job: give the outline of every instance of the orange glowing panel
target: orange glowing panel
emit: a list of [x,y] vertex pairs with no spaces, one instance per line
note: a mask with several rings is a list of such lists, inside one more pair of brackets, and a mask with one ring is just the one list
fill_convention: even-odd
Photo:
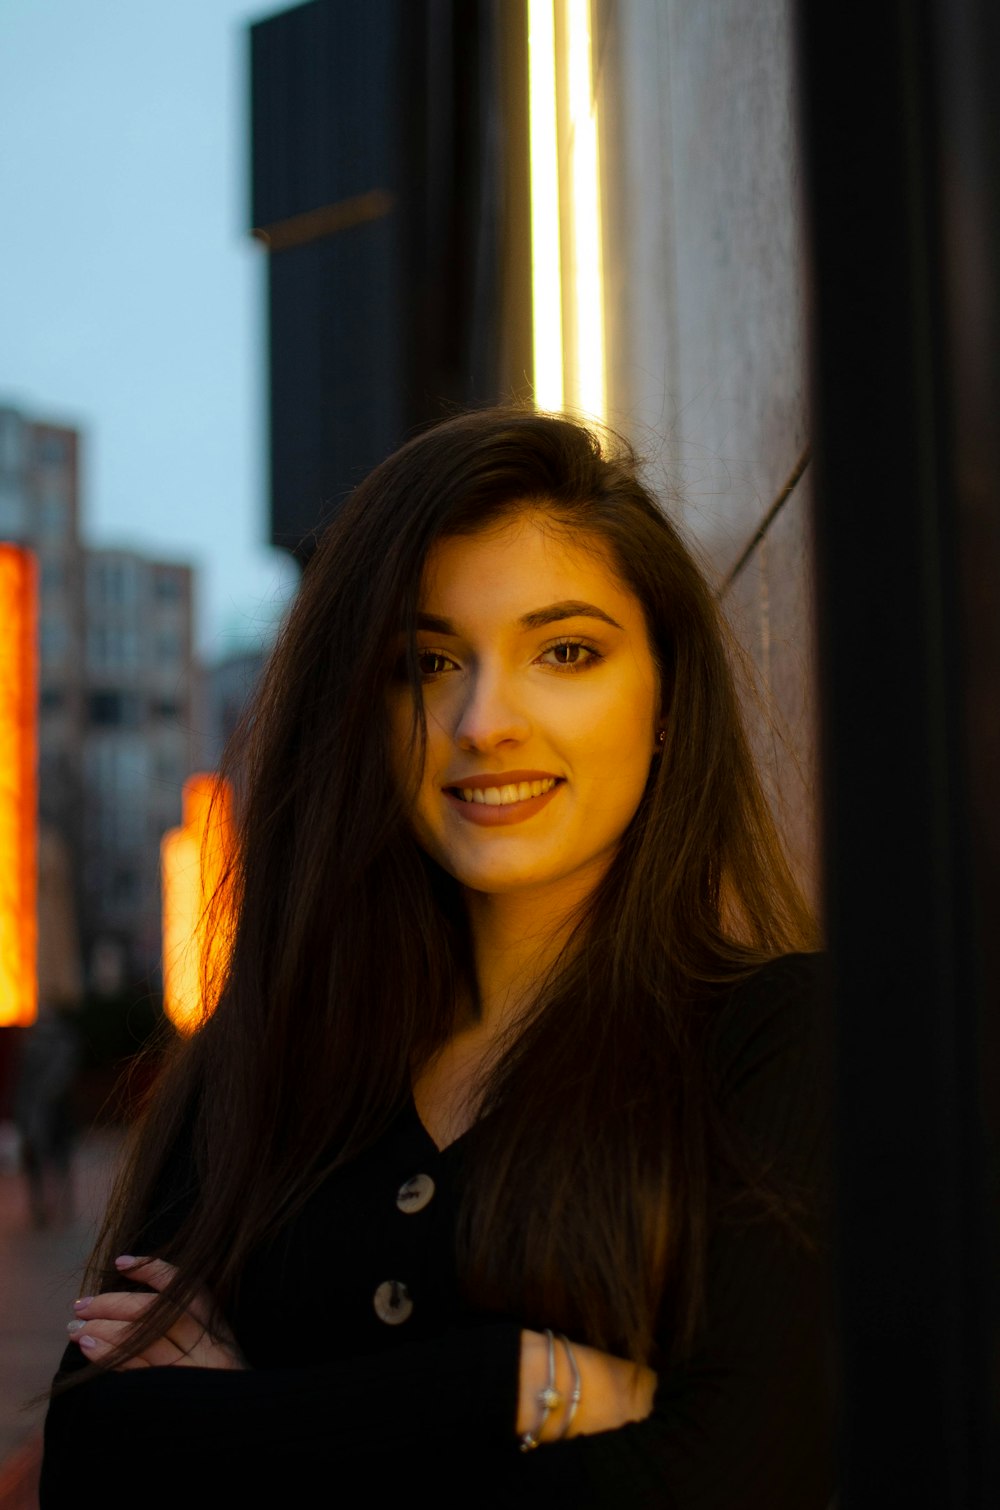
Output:
[[0,544],[0,1026],[29,1025],[37,1016],[37,574],[35,558],[28,550],[9,544]]
[[232,797],[227,783],[212,773],[191,776],[183,787],[183,825],[165,834],[161,844],[164,1004],[168,1017],[181,1032],[192,1032],[216,1005],[231,947],[233,917],[228,892],[228,880],[233,851]]

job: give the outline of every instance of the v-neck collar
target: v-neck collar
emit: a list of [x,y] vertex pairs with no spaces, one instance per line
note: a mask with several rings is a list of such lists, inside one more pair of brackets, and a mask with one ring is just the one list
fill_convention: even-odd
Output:
[[443,1145],[439,1145],[424,1123],[417,1107],[415,1097],[411,1088],[409,1095],[409,1107],[412,1119],[425,1142],[431,1146],[438,1157],[446,1157],[467,1139],[475,1126],[475,1122],[449,1142]]

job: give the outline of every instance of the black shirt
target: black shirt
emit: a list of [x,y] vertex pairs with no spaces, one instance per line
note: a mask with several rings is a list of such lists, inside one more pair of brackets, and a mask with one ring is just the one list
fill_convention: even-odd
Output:
[[[652,1416],[641,1423],[520,1453],[515,1434],[520,1325],[469,1310],[460,1299],[453,1252],[456,1196],[464,1178],[462,1138],[441,1152],[421,1124],[412,1100],[379,1143],[330,1178],[276,1240],[247,1268],[233,1330],[251,1366],[246,1373],[162,1367],[107,1374],[57,1396],[47,1417],[41,1503],[44,1510],[76,1504],[85,1481],[104,1507],[224,1503],[385,1504],[408,1492],[442,1505],[668,1507],[672,1510],[825,1510],[833,1491],[835,1396],[827,1253],[808,1251],[770,1220],[717,1223],[709,1243],[706,1317],[692,1358],[661,1375]],[[816,956],[789,956],[772,962],[735,988],[717,1016],[713,1040],[724,1109],[766,1162],[826,1206],[830,1129],[830,1051],[821,962]],[[79,1366],[79,1350],[69,1348],[63,1367]]]

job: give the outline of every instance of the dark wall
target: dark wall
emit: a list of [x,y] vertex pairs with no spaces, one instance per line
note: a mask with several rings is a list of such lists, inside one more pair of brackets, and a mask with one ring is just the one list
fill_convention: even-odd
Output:
[[994,0],[946,0],[870,8],[856,34],[834,11],[802,1],[798,7],[811,263],[818,455],[816,505],[828,917],[837,988],[840,1173],[839,1259],[844,1379],[842,1510],[903,1505],[930,1510],[985,1510],[1000,1503],[1000,821],[998,685],[1000,681],[1000,495],[998,290],[1000,286],[1000,14]]

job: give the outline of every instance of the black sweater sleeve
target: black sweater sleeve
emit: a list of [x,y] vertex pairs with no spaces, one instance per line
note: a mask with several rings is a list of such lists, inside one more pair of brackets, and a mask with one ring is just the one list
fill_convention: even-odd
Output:
[[[51,1510],[77,1503],[81,1462],[93,1462],[94,1443],[101,1444],[100,1498],[105,1507],[188,1503],[293,1501],[319,1471],[330,1478],[329,1505],[354,1503],[346,1483],[362,1474],[367,1500],[412,1491],[418,1467],[439,1504],[492,1506],[661,1507],[665,1510],[824,1510],[832,1493],[833,1393],[827,1271],[824,1250],[810,1252],[771,1219],[718,1221],[709,1253],[706,1322],[692,1359],[661,1377],[653,1413],[642,1423],[520,1454],[513,1434],[521,1331],[515,1324],[485,1325],[399,1346],[374,1356],[341,1357],[332,1338],[328,1363],[314,1367],[256,1369],[242,1373],[180,1368],[137,1370],[101,1376],[55,1397],[47,1418],[41,1506]],[[718,1016],[715,1051],[724,1108],[771,1171],[822,1203],[829,1156],[829,1051],[820,968],[813,957],[796,956],[772,963],[733,994]]]
[[[347,1486],[355,1474],[364,1474],[368,1502],[377,1504],[406,1485],[414,1461],[432,1461],[456,1442],[476,1441],[481,1452],[503,1452],[512,1441],[521,1331],[515,1324],[501,1324],[397,1348],[387,1355],[350,1358],[308,1368],[231,1371],[176,1367],[140,1369],[104,1374],[56,1395],[46,1418],[40,1507],[47,1510],[79,1505],[81,1482],[89,1482],[104,1510],[132,1508],[306,1503],[316,1473],[331,1479],[323,1501],[331,1506],[355,1504]],[[63,1361],[74,1368],[73,1348]]]

